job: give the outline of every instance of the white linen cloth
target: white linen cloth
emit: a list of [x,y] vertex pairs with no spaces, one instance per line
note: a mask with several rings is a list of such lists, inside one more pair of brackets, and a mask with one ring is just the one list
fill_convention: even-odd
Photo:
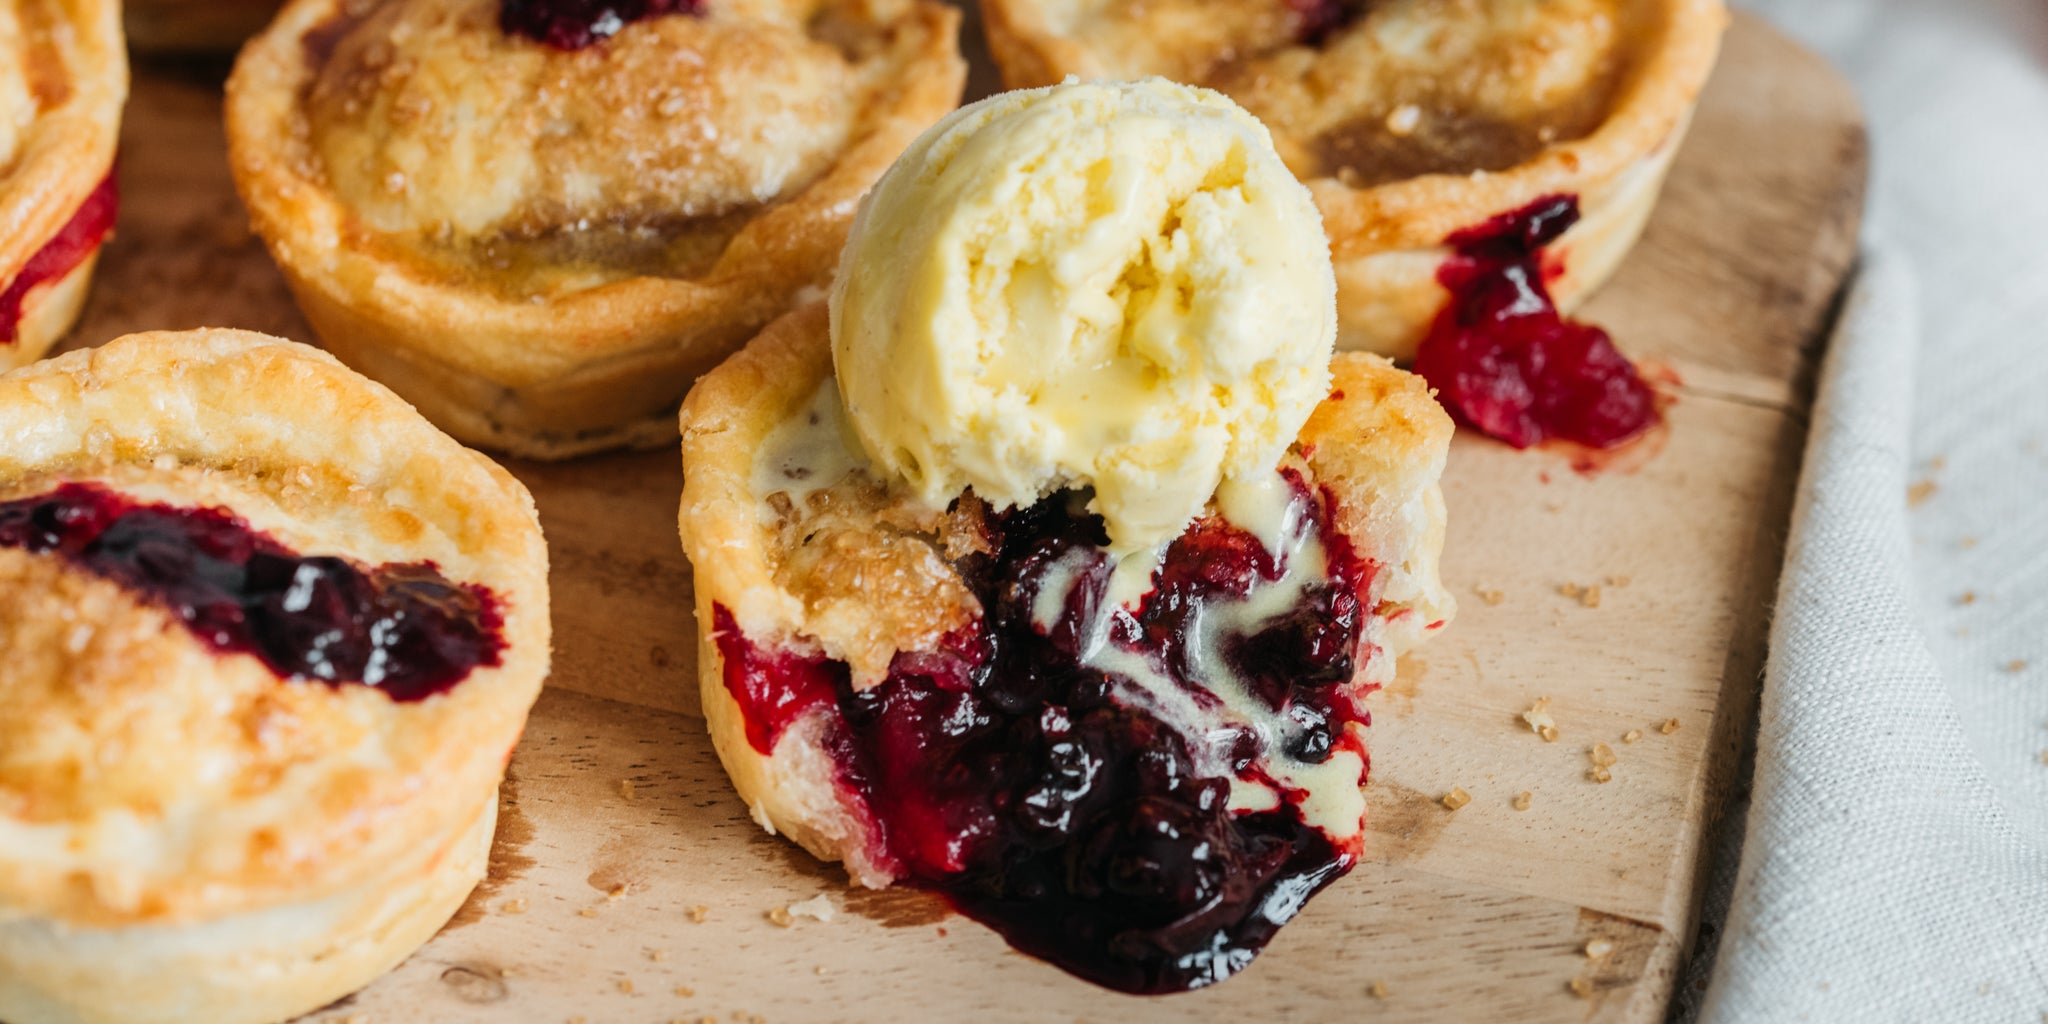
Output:
[[1772,634],[1751,806],[1702,1020],[1710,1024],[1782,1021],[2048,1021],[2048,393],[2048,5],[2035,0],[1753,0],[1752,6],[1833,59],[1857,82],[1871,121],[1874,171],[1865,262],[1825,365]]

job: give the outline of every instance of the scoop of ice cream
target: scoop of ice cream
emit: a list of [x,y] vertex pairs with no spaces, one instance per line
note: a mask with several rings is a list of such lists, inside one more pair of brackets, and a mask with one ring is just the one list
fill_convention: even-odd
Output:
[[1220,93],[1155,79],[1132,83],[1079,83],[1001,94],[959,110],[917,139],[865,200],[844,253],[831,299],[833,353],[842,398],[861,444],[877,466],[900,477],[927,501],[940,504],[968,488],[998,507],[1028,504],[1059,487],[1090,485],[1117,553],[1147,550],[1179,535],[1224,480],[1269,473],[1327,390],[1335,327],[1334,280],[1318,209],[1280,159],[1264,126]]

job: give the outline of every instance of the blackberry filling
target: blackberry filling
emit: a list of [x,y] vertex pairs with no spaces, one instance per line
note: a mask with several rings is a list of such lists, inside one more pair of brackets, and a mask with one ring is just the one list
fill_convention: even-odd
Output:
[[1660,420],[1655,394],[1602,328],[1563,318],[1550,297],[1542,264],[1543,250],[1580,219],[1575,196],[1552,196],[1454,235],[1447,241],[1457,250],[1438,272],[1438,280],[1452,295],[1418,349],[1413,368],[1438,390],[1438,397],[1458,421],[1520,449],[1554,438],[1598,449],[1614,448],[1644,433]]
[[97,185],[58,233],[32,256],[0,295],[0,345],[17,342],[23,303],[29,291],[44,283],[60,279],[81,264],[112,231],[118,211],[118,190],[114,176],[111,172]]
[[69,483],[45,495],[0,502],[0,546],[58,556],[171,612],[200,640],[217,651],[251,654],[288,679],[374,686],[398,702],[418,701],[451,688],[477,667],[497,666],[504,646],[501,611],[496,596],[480,585],[452,583],[427,562],[364,567],[339,557],[302,557],[225,510],[144,504],[95,485]]
[[1134,993],[1166,993],[1211,985],[1243,969],[1312,895],[1351,867],[1359,853],[1358,804],[1335,836],[1317,824],[1308,774],[1356,793],[1367,767],[1359,729],[1370,722],[1350,681],[1360,657],[1374,571],[1333,527],[1328,496],[1290,473],[1289,531],[1278,551],[1217,515],[1200,519],[1170,547],[1137,610],[1106,607],[1110,570],[1102,519],[1086,511],[1086,492],[1062,492],[1021,510],[986,514],[988,550],[954,563],[983,608],[981,621],[950,636],[942,651],[898,654],[883,684],[855,692],[844,664],[756,644],[740,633],[729,610],[716,606],[714,635],[755,749],[768,754],[781,732],[812,708],[828,708],[822,742],[902,879],[935,891],[1022,950],[1100,985]]
[[500,28],[509,34],[520,35],[558,50],[571,51],[582,49],[613,35],[626,25],[643,19],[670,14],[702,15],[706,0],[501,0]]

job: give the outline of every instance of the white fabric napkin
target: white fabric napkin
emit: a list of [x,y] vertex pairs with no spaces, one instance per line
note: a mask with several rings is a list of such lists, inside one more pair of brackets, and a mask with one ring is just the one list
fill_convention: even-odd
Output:
[[1759,729],[1753,797],[1711,987],[1699,1017],[1710,1024],[1762,1021],[2048,1021],[2048,630],[2048,5],[2035,0],[1756,0],[1751,4],[1836,60],[1855,80],[1871,115],[1874,161],[1870,251],[1826,362],[1775,619]]

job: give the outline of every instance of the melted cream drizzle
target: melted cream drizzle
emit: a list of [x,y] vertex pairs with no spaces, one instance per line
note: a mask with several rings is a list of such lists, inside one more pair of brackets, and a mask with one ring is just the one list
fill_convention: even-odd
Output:
[[801,509],[812,494],[835,484],[868,465],[855,442],[834,380],[829,377],[821,383],[804,407],[777,427],[763,440],[753,462],[751,485],[755,496],[762,499],[776,492],[784,492]]

